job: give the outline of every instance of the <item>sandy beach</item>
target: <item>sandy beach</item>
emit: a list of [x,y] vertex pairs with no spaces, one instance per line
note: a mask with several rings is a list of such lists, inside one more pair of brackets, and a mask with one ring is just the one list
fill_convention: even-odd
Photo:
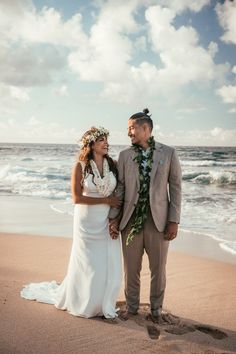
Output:
[[[116,324],[111,324],[99,318],[87,319],[75,317],[63,311],[57,310],[54,306],[25,300],[20,297],[20,290],[24,284],[49,280],[61,281],[65,275],[71,244],[71,239],[56,237],[35,236],[1,233],[0,238],[1,245],[0,254],[1,307],[0,338],[0,353],[6,354],[11,353],[56,353],[184,353],[236,353],[236,265],[202,258],[171,250],[169,254],[167,272],[167,285],[164,308],[168,315],[169,323],[162,325],[153,324],[151,320],[145,318],[148,313],[149,283],[148,259],[144,257],[142,273],[141,305],[139,314],[125,321],[118,319]],[[124,300],[123,289],[121,289],[118,304],[120,308],[124,308]],[[157,328],[155,339],[151,339],[149,331]]]

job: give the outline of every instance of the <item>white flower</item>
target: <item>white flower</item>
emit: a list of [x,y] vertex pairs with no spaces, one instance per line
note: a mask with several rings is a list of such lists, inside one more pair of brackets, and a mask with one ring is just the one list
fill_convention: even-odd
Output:
[[101,136],[107,136],[109,135],[109,131],[106,129],[102,127],[100,127],[95,130],[96,131],[91,131],[91,133],[87,135],[83,138],[81,139],[80,143],[80,147],[82,148],[88,145],[89,143],[94,142]]

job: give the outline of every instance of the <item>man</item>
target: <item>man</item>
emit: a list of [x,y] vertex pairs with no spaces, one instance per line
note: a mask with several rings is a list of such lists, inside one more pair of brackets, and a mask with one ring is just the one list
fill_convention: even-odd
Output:
[[153,123],[148,110],[146,109],[141,112],[135,114],[130,117],[128,123],[128,135],[131,140],[132,146],[122,151],[119,156],[118,163],[119,180],[117,188],[117,194],[123,201],[123,209],[119,210],[112,208],[110,212],[110,233],[115,239],[118,227],[121,231],[124,262],[126,306],[128,315],[138,313],[140,299],[140,274],[142,263],[142,258],[145,249],[148,256],[151,274],[150,295],[151,318],[157,323],[161,318],[162,308],[166,283],[166,264],[169,242],[177,236],[181,205],[181,170],[179,160],[174,148],[155,142],[152,136]]

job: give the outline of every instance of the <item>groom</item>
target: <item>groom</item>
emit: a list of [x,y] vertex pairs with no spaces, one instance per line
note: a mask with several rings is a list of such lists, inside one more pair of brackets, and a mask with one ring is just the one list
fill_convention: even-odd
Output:
[[140,273],[142,265],[142,258],[145,249],[148,256],[151,275],[150,296],[151,315],[154,322],[161,320],[162,308],[166,283],[166,264],[169,242],[177,236],[181,205],[181,170],[179,160],[175,149],[155,141],[152,135],[153,123],[148,110],[147,109],[135,114],[130,117],[128,123],[128,135],[131,140],[132,146],[122,151],[119,156],[118,163],[119,180],[117,188],[117,194],[123,201],[123,208],[119,210],[112,208],[109,215],[110,221],[110,232],[112,237],[116,239],[118,228],[121,232],[124,261],[126,307],[126,316],[138,314],[140,299]]

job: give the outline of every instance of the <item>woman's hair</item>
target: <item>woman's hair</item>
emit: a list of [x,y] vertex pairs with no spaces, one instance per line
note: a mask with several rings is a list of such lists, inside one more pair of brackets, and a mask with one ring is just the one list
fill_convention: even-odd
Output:
[[[83,135],[81,139],[82,143],[81,149],[78,155],[78,159],[77,160],[82,162],[86,165],[83,171],[83,177],[81,183],[82,184],[87,174],[92,174],[93,176],[93,183],[94,181],[94,177],[92,169],[90,163],[90,161],[94,158],[92,146],[93,146],[95,141],[97,141],[100,137],[105,136],[106,138],[109,134],[109,132],[103,128],[101,128],[91,127],[90,130],[86,131]],[[110,171],[112,171],[117,181],[118,179],[118,171],[116,165],[116,164],[111,157],[107,154],[104,157],[107,159]]]
[[142,110],[144,111],[143,112],[139,112],[132,115],[129,119],[130,120],[135,120],[136,123],[140,125],[147,123],[152,131],[153,127],[153,122],[151,118],[151,115],[148,115],[150,109],[146,108]]

